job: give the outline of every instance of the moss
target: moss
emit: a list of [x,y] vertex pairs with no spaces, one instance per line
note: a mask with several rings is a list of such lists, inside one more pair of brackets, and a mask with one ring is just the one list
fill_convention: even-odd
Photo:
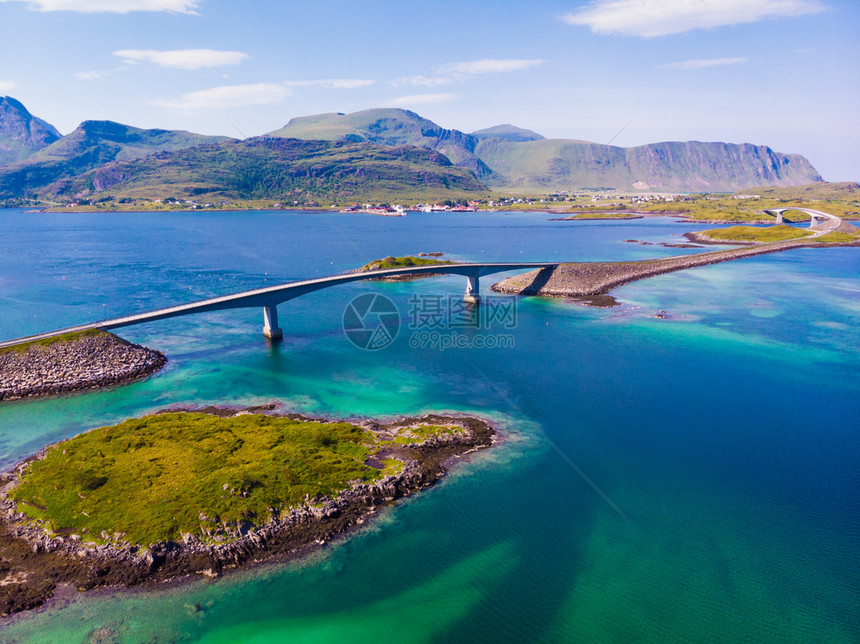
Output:
[[[163,541],[181,539],[184,533],[204,535],[221,523],[249,522],[260,526],[279,513],[310,498],[334,497],[356,482],[366,482],[401,471],[403,463],[388,457],[381,472],[365,462],[384,446],[372,432],[348,423],[326,423],[257,414],[242,414],[225,418],[200,412],[172,412],[126,421],[120,424],[91,431],[49,448],[43,458],[32,461],[9,496],[28,517],[53,534],[79,534],[89,541],[103,542],[107,535],[124,534],[123,541],[144,546]],[[412,426],[401,430],[413,443],[438,433],[461,431],[457,426]]]

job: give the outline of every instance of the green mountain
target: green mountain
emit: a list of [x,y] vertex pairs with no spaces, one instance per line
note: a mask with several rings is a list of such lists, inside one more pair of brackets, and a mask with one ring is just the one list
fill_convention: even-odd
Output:
[[39,192],[41,198],[162,198],[235,199],[316,200],[373,199],[384,200],[398,196],[450,196],[486,192],[486,187],[469,171],[455,166],[441,153],[414,146],[383,146],[361,142],[337,141],[309,141],[272,137],[258,137],[241,141],[229,140],[170,152],[166,151],[127,161],[113,161],[74,177],[66,178],[44,186]]
[[777,153],[767,147],[744,144],[689,142],[666,142],[628,148],[572,140],[548,139],[518,142],[494,137],[480,139],[474,153],[495,171],[488,183],[492,188],[515,192],[548,192],[603,187],[622,190],[665,191],[731,191],[758,186],[790,186],[822,181],[820,176],[806,159],[799,155]]
[[0,168],[0,197],[15,197],[34,192],[61,179],[74,177],[112,161],[124,161],[140,158],[157,152],[174,151],[209,143],[234,140],[227,137],[206,136],[183,131],[172,131],[157,129],[141,129],[109,121],[85,121],[75,131],[57,140],[22,161]]
[[763,145],[689,142],[668,142],[628,148],[564,139],[546,139],[535,132],[507,124],[476,131],[471,134],[445,129],[413,112],[400,109],[374,109],[350,114],[330,113],[292,119],[284,128],[272,132],[269,136],[289,136],[303,139],[365,141],[386,145],[412,145],[425,147],[445,154],[455,165],[470,169],[492,189],[514,192],[548,192],[603,187],[620,190],[729,191],[764,185],[789,186],[822,181],[821,177],[803,156],[778,153]]
[[23,160],[56,141],[61,136],[54,126],[34,116],[18,101],[11,97],[0,97],[0,166]]
[[455,165],[472,171],[481,179],[489,178],[493,173],[473,152],[477,142],[476,138],[457,130],[448,130],[408,110],[389,108],[382,108],[362,111],[350,114],[328,113],[291,119],[283,128],[270,132],[267,136],[296,138],[310,140],[365,142],[396,146],[409,145],[422,147],[441,152]]
[[545,138],[541,135],[533,131],[517,127],[510,124],[504,124],[480,130],[471,133],[471,136],[477,139],[496,138],[513,142],[523,142],[541,140]]

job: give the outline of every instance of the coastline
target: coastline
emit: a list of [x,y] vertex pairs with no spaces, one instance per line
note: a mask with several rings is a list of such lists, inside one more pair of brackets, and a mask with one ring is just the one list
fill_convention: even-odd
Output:
[[149,376],[161,369],[167,362],[167,358],[159,351],[129,342],[111,333],[97,330],[91,330],[45,344],[34,342],[6,348],[0,352],[0,402],[60,394],[124,384]]
[[[27,519],[8,496],[9,491],[18,481],[31,462],[44,456],[53,446],[47,446],[0,477],[0,576],[0,613],[4,616],[38,607],[53,597],[58,588],[71,584],[80,591],[98,588],[142,586],[181,581],[195,576],[218,577],[231,570],[256,563],[285,561],[301,557],[362,525],[381,508],[435,484],[443,477],[451,460],[495,444],[495,430],[484,420],[466,416],[431,415],[410,417],[383,424],[367,419],[359,425],[381,437],[390,437],[417,424],[455,423],[463,432],[431,436],[422,441],[391,445],[379,453],[386,458],[396,458],[404,463],[402,471],[370,483],[358,483],[332,497],[308,498],[298,506],[291,506],[268,522],[258,526],[229,524],[222,526],[229,538],[215,543],[205,543],[186,534],[181,542],[167,541],[147,546],[85,543],[74,535],[50,535]],[[312,422],[322,422],[297,414],[270,413],[274,404],[243,409],[211,407],[196,411],[226,417],[251,412]],[[157,413],[176,413],[176,409],[167,409]]]

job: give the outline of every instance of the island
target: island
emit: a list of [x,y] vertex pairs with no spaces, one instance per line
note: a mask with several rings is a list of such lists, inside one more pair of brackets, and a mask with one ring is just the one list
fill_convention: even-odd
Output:
[[248,563],[296,558],[361,524],[380,508],[438,482],[451,459],[493,445],[495,431],[486,421],[469,416],[429,415],[387,422],[322,420],[278,411],[277,403],[248,408],[172,409],[94,430],[45,448],[0,477],[0,613],[5,615],[42,605],[62,585],[82,590],[120,585],[129,586],[180,579],[196,574],[214,577]]
[[167,358],[161,352],[131,343],[111,333],[94,328],[0,348],[0,401],[57,394],[128,383],[148,376],[159,370],[167,363]]
[[[368,272],[387,269],[436,265],[449,265],[457,262],[430,258],[441,256],[442,253],[434,252],[432,253],[419,253],[419,256],[406,256],[398,257],[390,256],[370,262],[359,268],[354,272]],[[422,273],[418,274],[397,275],[372,278],[368,278],[369,281],[380,281],[397,282],[418,280],[439,275],[439,273]]]

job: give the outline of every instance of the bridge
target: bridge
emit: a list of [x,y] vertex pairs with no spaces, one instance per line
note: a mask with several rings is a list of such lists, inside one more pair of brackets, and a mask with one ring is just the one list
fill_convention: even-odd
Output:
[[263,332],[266,337],[279,340],[284,334],[279,326],[277,306],[287,301],[315,291],[350,282],[407,275],[446,274],[462,275],[467,278],[464,300],[471,303],[480,303],[480,276],[515,270],[532,270],[540,268],[555,268],[560,262],[549,263],[479,263],[437,264],[341,274],[320,278],[300,281],[218,297],[143,313],[84,324],[22,338],[0,342],[0,348],[20,343],[45,339],[68,333],[92,329],[107,330],[197,313],[243,308],[261,307],[263,311]]
[[842,223],[841,218],[831,214],[812,209],[797,207],[787,207],[783,208],[767,209],[763,212],[775,216],[777,225],[784,223],[783,213],[787,211],[797,211],[805,213],[811,217],[810,229],[814,230],[812,237],[817,237],[833,231],[840,227]]

